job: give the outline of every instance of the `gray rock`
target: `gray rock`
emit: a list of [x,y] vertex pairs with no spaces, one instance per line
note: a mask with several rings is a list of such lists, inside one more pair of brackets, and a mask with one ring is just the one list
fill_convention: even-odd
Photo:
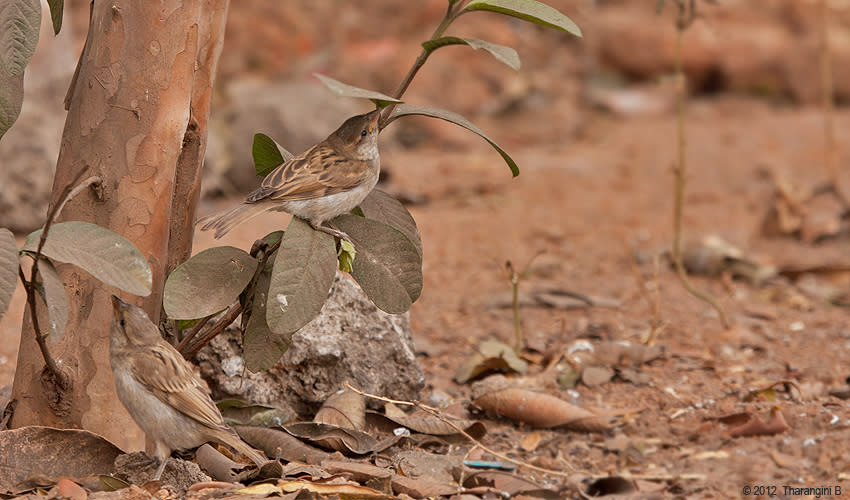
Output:
[[302,415],[311,416],[324,401],[347,382],[364,391],[396,399],[417,400],[424,385],[424,375],[415,357],[408,315],[391,315],[378,310],[369,300],[356,283],[344,274],[338,273],[328,299],[319,316],[293,335],[291,346],[278,363],[267,372],[251,373],[246,370],[241,353],[241,336],[237,330],[229,330],[215,339],[197,355],[202,375],[208,381],[217,398],[232,397],[292,409]]

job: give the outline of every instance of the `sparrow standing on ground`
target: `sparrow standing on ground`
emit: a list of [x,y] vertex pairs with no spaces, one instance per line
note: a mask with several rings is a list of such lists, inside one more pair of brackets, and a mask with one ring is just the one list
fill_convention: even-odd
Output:
[[158,329],[141,309],[112,295],[113,319],[111,328],[110,357],[116,389],[119,398],[135,421],[155,444],[155,453],[160,463],[153,480],[159,480],[172,450],[195,448],[209,441],[226,444],[247,457],[259,467],[267,461],[261,454],[242,441],[236,433],[224,423],[222,415],[193,373],[192,369],[175,348],[161,337]]
[[349,211],[361,203],[377,183],[380,165],[377,141],[380,109],[369,113],[349,118],[334,132],[324,140],[282,164],[265,177],[260,187],[249,194],[239,206],[224,212],[207,216],[198,220],[202,230],[215,229],[215,238],[220,238],[238,224],[268,210],[283,211],[305,220],[315,229],[351,241],[344,232],[324,226],[324,222]]

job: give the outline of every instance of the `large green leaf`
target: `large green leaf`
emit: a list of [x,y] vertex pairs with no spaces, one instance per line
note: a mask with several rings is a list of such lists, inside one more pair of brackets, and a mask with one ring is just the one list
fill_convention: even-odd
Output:
[[361,211],[365,217],[385,223],[402,232],[414,245],[421,257],[422,253],[422,244],[420,234],[413,218],[403,204],[387,193],[378,189],[373,189],[371,193],[361,202],[360,207]]
[[289,334],[296,331],[313,319],[320,311],[327,299],[335,274],[337,263],[334,238],[329,234],[314,230],[308,223],[294,216],[284,233],[273,268],[267,301],[266,318],[268,325],[272,331],[278,334]]
[[54,34],[58,34],[61,29],[63,17],[64,4],[64,0],[47,0],[51,15],[51,19],[54,32]]
[[263,177],[267,175],[278,166],[294,156],[268,136],[261,133],[254,134],[252,149],[252,155],[257,175]]
[[568,32],[576,36],[582,37],[581,29],[566,16],[557,10],[543,3],[533,0],[472,0],[463,10],[468,11],[481,10],[495,12],[510,16],[541,25]]
[[259,276],[255,287],[250,316],[245,327],[243,339],[243,353],[248,370],[255,372],[268,369],[276,363],[289,347],[291,343],[291,333],[279,334],[275,333],[269,328],[266,316],[266,310],[269,288],[271,280],[271,271],[278,254],[276,252],[268,259],[266,269]]
[[[146,296],[150,294],[152,286],[152,274],[147,260],[134,244],[123,237],[96,224],[78,221],[53,224],[42,251],[43,255],[55,261],[76,265],[104,283],[135,295]],[[42,230],[37,230],[29,235],[23,249],[29,252],[36,252]]]
[[8,229],[0,228],[0,318],[2,318],[8,308],[17,283],[19,263],[18,256],[18,251],[15,239],[12,233]]
[[68,302],[64,284],[52,263],[46,259],[42,259],[39,263],[38,271],[42,279],[43,285],[40,291],[47,307],[48,324],[50,333],[49,340],[54,342],[61,338],[68,320]]
[[423,280],[421,255],[411,240],[400,231],[384,223],[350,214],[345,214],[333,219],[333,224],[346,233],[353,241],[357,254],[351,275],[376,306],[386,312],[396,314],[406,312],[421,293]]
[[401,104],[396,107],[387,122],[389,122],[401,116],[414,115],[421,115],[441,119],[453,123],[469,130],[477,134],[489,143],[493,148],[497,150],[509,167],[514,177],[519,175],[519,168],[513,159],[497,144],[485,134],[482,130],[462,116],[456,113],[442,109],[409,105],[407,104]]
[[0,139],[19,116],[23,99],[23,78],[24,70],[35,50],[39,36],[41,13],[41,5],[39,0],[1,0],[0,5]]
[[447,36],[435,39],[432,39],[422,43],[423,48],[430,52],[444,46],[451,45],[467,45],[475,50],[482,49],[488,52],[501,62],[515,70],[519,69],[521,65],[519,57],[516,51],[511,47],[495,44],[478,39],[472,38],[463,38],[451,36]]
[[382,108],[392,104],[396,104],[404,102],[376,91],[368,90],[352,86],[318,73],[313,74],[332,92],[342,97],[347,97],[368,99],[375,103],[378,107]]
[[216,313],[226,308],[236,300],[248,284],[253,276],[258,264],[257,260],[241,249],[229,246],[221,246],[207,249],[190,258],[175,269],[165,283],[163,301],[164,309],[170,319],[191,319],[205,317]]

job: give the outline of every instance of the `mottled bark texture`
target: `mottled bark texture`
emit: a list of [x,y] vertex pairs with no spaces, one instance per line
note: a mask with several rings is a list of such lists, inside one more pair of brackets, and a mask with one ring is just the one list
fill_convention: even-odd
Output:
[[[143,307],[155,321],[160,315],[163,284],[168,272],[191,253],[194,212],[197,205],[215,72],[223,40],[229,0],[195,0],[144,2],[126,0],[96,1],[93,6],[88,37],[69,96],[69,106],[50,203],[84,166],[104,180],[100,188],[82,193],[66,206],[59,220],[79,220],[97,223],[132,240],[149,260],[153,273],[153,293],[145,298],[121,296]],[[11,423],[14,427],[35,424],[66,428],[83,428],[102,434],[125,450],[141,449],[145,438],[116,398],[108,357],[111,310],[109,296],[117,291],[76,268],[65,264],[60,268],[70,303],[70,316],[64,337],[51,345],[51,352],[70,377],[72,386],[63,394],[42,377],[44,363],[38,351],[29,317],[24,318],[13,396],[17,403]]]

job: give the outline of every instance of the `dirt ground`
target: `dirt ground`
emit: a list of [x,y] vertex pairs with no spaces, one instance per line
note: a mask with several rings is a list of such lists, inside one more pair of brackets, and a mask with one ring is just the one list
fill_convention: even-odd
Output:
[[[829,179],[824,163],[823,116],[818,106],[732,92],[695,96],[687,109],[688,180],[684,220],[685,240],[696,241],[708,235],[719,235],[759,263],[813,272],[771,279],[758,285],[724,276],[691,278],[696,287],[718,297],[734,327],[723,328],[713,310],[686,292],[664,259],[655,273],[651,256],[670,248],[676,125],[672,107],[637,113],[618,113],[578,101],[575,83],[565,83],[561,95],[547,86],[548,101],[541,106],[527,105],[516,112],[482,114],[474,120],[509,151],[523,173],[514,180],[496,152],[463,130],[420,124],[427,137],[412,147],[402,147],[397,137],[382,145],[382,163],[389,176],[384,190],[421,201],[408,207],[418,224],[424,245],[424,290],[409,315],[427,382],[424,401],[469,402],[471,387],[453,382],[454,372],[484,339],[513,343],[513,315],[503,302],[511,287],[503,272],[506,259],[521,268],[539,252],[519,286],[522,294],[551,288],[604,299],[604,306],[570,308],[523,304],[520,314],[532,364],[528,374],[515,380],[577,405],[618,414],[618,425],[602,434],[533,428],[507,419],[474,414],[488,425],[483,444],[519,460],[564,473],[560,477],[520,468],[522,474],[558,488],[569,483],[568,475],[580,478],[615,475],[631,478],[642,493],[685,498],[727,498],[743,496],[814,499],[788,487],[809,487],[850,488],[850,409],[829,391],[846,388],[850,369],[850,324],[846,301],[830,301],[815,291],[831,286],[847,292],[850,264],[850,240],[847,235],[809,244],[790,237],[766,237],[760,226],[774,199],[774,174],[786,175],[796,186],[811,187]],[[577,342],[646,341],[653,318],[655,291],[662,328],[654,342],[665,354],[598,385],[559,386],[559,378],[574,368],[570,360]],[[23,301],[21,290],[0,326],[0,387],[11,384]],[[789,429],[772,435],[733,437],[733,427],[720,418],[743,412],[769,419],[771,412],[780,412]],[[268,214],[230,234],[220,243],[246,247],[258,236],[280,227],[280,219]],[[840,106],[835,116],[840,166],[847,165],[850,155],[844,145],[850,125],[850,111]],[[202,202],[201,215],[232,203],[234,199]],[[537,53],[530,63],[532,75],[545,74],[546,62]],[[209,234],[197,234],[196,249],[212,245]],[[757,486],[776,487],[759,496]],[[540,442],[530,446],[528,436],[535,433]]]

